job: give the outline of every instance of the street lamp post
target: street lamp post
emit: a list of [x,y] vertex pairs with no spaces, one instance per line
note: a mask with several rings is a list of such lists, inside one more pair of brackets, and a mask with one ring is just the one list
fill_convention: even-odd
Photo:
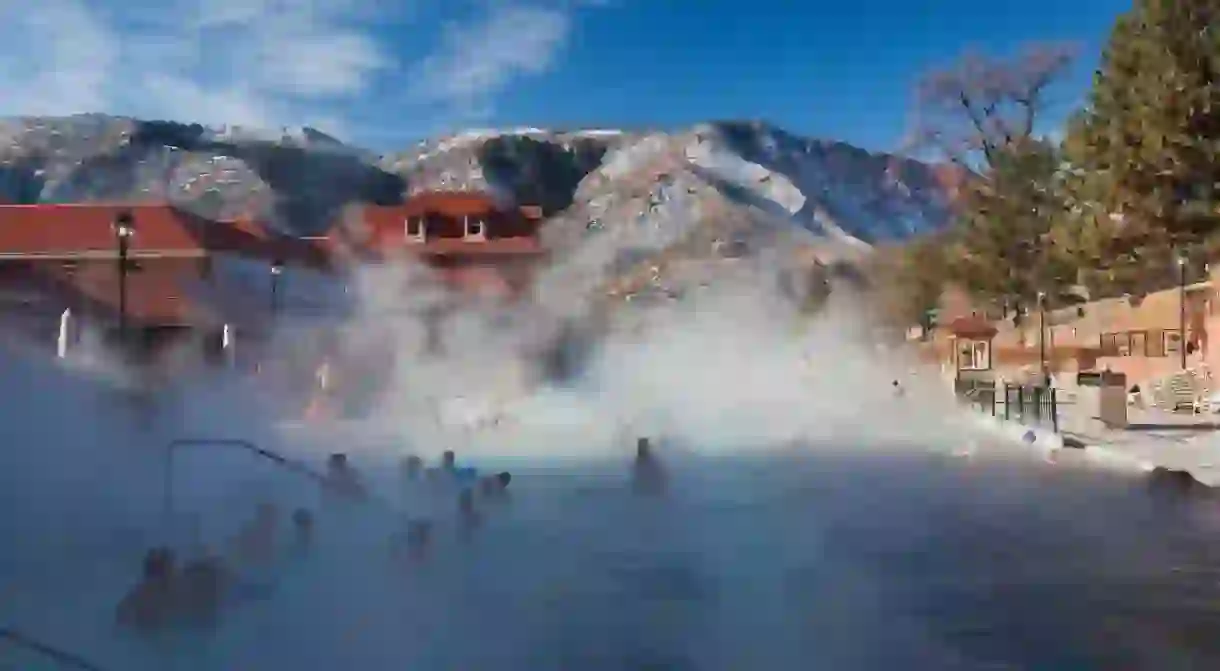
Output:
[[1039,291],[1037,295],[1039,314],[1039,343],[1040,365],[1040,372],[1043,386],[1045,386],[1048,378],[1046,343],[1046,337],[1045,292]]
[[270,266],[271,281],[270,290],[270,309],[272,317],[277,316],[279,309],[279,286],[280,278],[283,272],[283,262],[277,259]]
[[1179,344],[1180,366],[1184,371],[1187,367],[1187,354],[1186,317],[1186,271],[1187,259],[1185,253],[1179,253],[1177,257],[1177,261],[1179,272]]
[[135,233],[133,214],[127,211],[121,211],[115,218],[112,226],[116,239],[118,256],[116,269],[118,277],[119,325],[120,342],[126,342],[127,326],[127,285],[128,259],[131,240]]

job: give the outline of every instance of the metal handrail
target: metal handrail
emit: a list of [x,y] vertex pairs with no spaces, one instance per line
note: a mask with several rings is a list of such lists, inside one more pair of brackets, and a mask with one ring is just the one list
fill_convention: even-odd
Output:
[[[276,452],[260,447],[248,440],[223,438],[184,438],[171,441],[165,445],[164,501],[163,508],[166,524],[172,522],[174,511],[174,456],[179,448],[204,446],[233,447],[244,450],[278,465],[285,469],[313,480],[322,487],[338,491],[340,487],[326,476],[312,469],[304,463],[290,459]],[[370,493],[366,494],[368,500],[391,512],[395,510],[393,506]]]
[[20,647],[38,653],[67,666],[84,671],[103,671],[102,668],[79,656],[38,640],[14,629],[0,626],[0,640],[8,640]]

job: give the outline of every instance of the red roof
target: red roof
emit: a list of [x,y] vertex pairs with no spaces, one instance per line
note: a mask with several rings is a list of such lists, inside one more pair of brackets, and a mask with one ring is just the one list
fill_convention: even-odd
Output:
[[452,192],[435,191],[419,193],[410,197],[401,205],[385,207],[366,207],[366,213],[376,210],[388,210],[393,212],[399,217],[433,213],[456,217],[465,215],[484,214],[506,210],[502,203],[489,194],[471,191],[456,191]]
[[472,240],[461,237],[430,236],[424,242],[409,242],[404,239],[404,223],[408,218],[426,213],[458,218],[469,215],[485,216],[494,213],[505,213],[496,204],[479,194],[432,193],[419,196],[405,204],[394,206],[365,206],[359,215],[364,231],[351,231],[338,227],[331,230],[330,235],[338,240],[345,234],[355,234],[357,244],[367,244],[376,249],[402,248],[409,253],[429,255],[461,254],[480,255],[511,255],[540,253],[544,250],[537,238],[531,235],[514,235],[510,237],[490,237],[484,240]]
[[[0,259],[7,255],[27,257],[110,257],[118,252],[113,223],[122,212],[131,213],[135,230],[130,249],[132,256],[199,256],[212,252],[225,252],[293,265],[327,267],[346,247],[360,247],[359,240],[344,241],[344,231],[337,228],[325,236],[300,238],[279,234],[246,217],[217,223],[164,204],[89,204],[0,205]],[[418,195],[407,204],[396,206],[365,206],[360,209],[361,218],[374,231],[400,231],[405,218],[413,207],[469,213],[499,207],[485,194],[467,192],[453,193],[437,192]],[[439,237],[407,246],[409,253],[427,255],[502,255],[539,254],[544,251],[538,240],[528,235],[480,241]]]
[[116,237],[112,225],[119,213],[128,212],[133,216],[135,232],[130,248],[133,254],[144,252],[200,252],[203,248],[197,234],[183,215],[169,205],[75,204],[39,204],[35,205],[0,205],[0,256],[7,254],[40,255],[76,255],[92,253],[113,253],[117,251]]
[[991,323],[984,318],[976,315],[957,317],[948,323],[947,327],[952,335],[959,338],[976,339],[992,339],[999,332]]

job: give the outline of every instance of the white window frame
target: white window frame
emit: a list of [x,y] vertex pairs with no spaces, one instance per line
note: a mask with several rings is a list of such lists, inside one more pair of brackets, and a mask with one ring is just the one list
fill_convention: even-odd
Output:
[[[481,217],[472,217],[468,215],[463,215],[464,233],[465,240],[476,240],[481,241],[486,240],[487,224],[485,219]],[[478,230],[471,230],[473,228]]]
[[[404,227],[404,239],[408,242],[421,243],[425,241],[427,233],[426,218],[423,216],[412,216],[404,219],[403,225]],[[413,235],[412,230],[412,223],[416,224],[418,230]]]

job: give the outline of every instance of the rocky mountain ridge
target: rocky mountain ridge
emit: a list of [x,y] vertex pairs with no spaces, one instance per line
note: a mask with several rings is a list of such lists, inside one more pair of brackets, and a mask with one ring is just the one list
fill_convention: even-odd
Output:
[[658,265],[692,267],[676,261],[738,257],[781,243],[823,263],[857,256],[879,241],[898,240],[942,227],[949,219],[954,187],[943,168],[892,155],[873,153],[839,142],[803,138],[762,122],[711,122],[678,132],[595,129],[555,131],[535,128],[473,131],[422,142],[402,152],[379,157],[309,128],[271,133],[241,128],[209,129],[199,125],[91,114],[66,117],[0,120],[0,199],[17,203],[81,201],[167,201],[213,219],[253,213],[289,234],[315,233],[336,219],[337,210],[348,202],[395,203],[415,192],[433,189],[480,189],[514,202],[541,205],[548,216],[543,233],[557,260],[541,284],[632,294],[634,285],[660,286]]

